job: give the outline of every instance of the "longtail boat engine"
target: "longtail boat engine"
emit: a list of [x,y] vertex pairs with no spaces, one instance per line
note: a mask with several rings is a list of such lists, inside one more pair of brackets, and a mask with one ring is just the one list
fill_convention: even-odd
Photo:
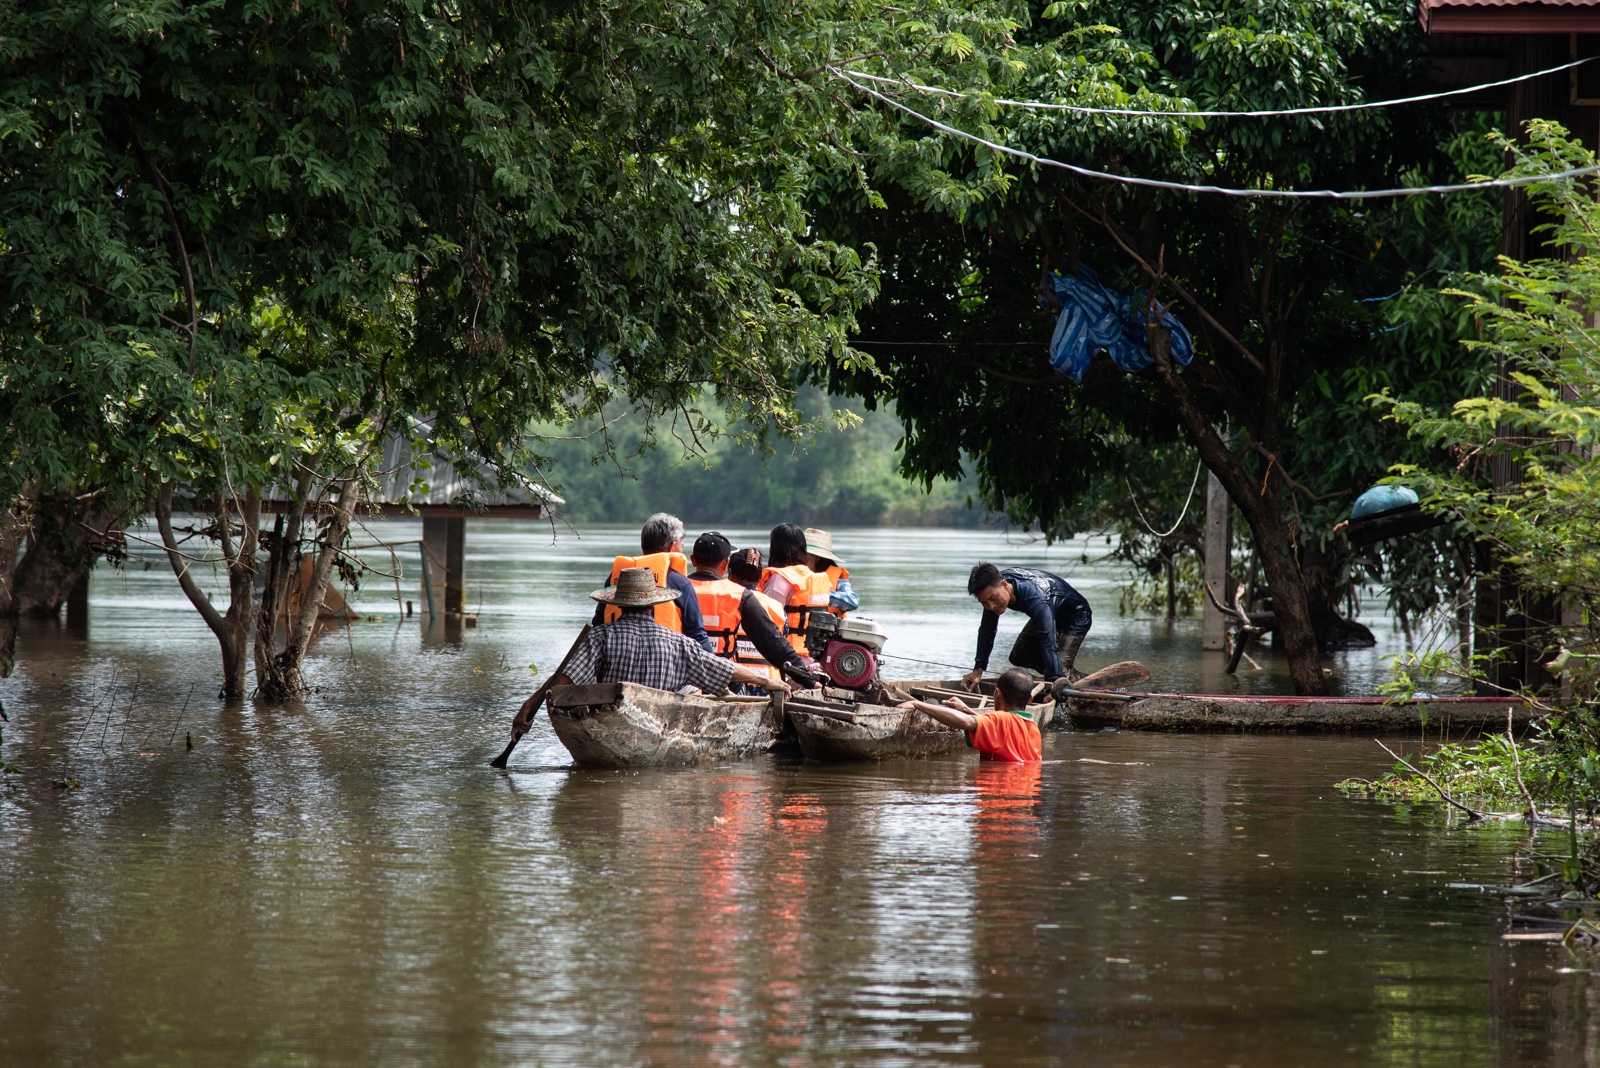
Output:
[[854,690],[869,689],[878,678],[879,666],[877,654],[886,640],[884,628],[869,618],[859,617],[840,618],[821,611],[811,613],[806,636],[808,650],[817,661],[826,675],[838,686]]

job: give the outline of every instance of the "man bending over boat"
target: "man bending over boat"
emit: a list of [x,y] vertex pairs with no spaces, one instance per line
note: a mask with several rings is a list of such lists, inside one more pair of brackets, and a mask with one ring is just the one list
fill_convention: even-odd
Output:
[[965,731],[969,746],[979,751],[983,758],[1013,763],[1024,763],[1041,760],[1042,739],[1040,730],[1027,706],[1034,683],[1033,679],[1024,669],[1012,668],[999,676],[994,693],[994,710],[974,713],[960,698],[950,697],[943,705],[914,700],[901,703],[898,708],[918,710],[943,724]]
[[598,682],[629,682],[669,692],[689,692],[689,688],[717,696],[725,695],[731,685],[754,684],[770,692],[790,692],[793,688],[781,679],[753,671],[706,651],[695,641],[662,625],[653,616],[655,606],[679,598],[679,590],[658,586],[653,572],[645,566],[621,569],[616,584],[590,594],[598,603],[619,608],[621,615],[611,623],[594,627],[567,664],[566,671],[552,680],[555,685],[588,684]]
[[1053,681],[1064,676],[1070,681],[1082,677],[1074,668],[1075,657],[1092,624],[1092,612],[1086,599],[1061,577],[1036,568],[999,568],[987,562],[976,565],[969,575],[969,591],[985,608],[980,624],[974,668],[963,680],[974,685],[985,673],[996,636],[999,617],[1009,609],[1017,609],[1030,616],[1008,656],[1013,666],[1039,670],[1047,681]]

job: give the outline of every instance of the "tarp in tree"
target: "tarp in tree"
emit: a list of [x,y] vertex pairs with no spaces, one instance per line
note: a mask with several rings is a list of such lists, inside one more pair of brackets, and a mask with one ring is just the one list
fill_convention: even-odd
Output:
[[[1049,361],[1054,369],[1080,383],[1094,355],[1103,349],[1118,367],[1134,373],[1152,365],[1145,323],[1149,292],[1141,288],[1122,296],[1103,286],[1094,270],[1081,264],[1072,276],[1051,272],[1048,282],[1061,308],[1049,347]],[[1170,312],[1162,317],[1161,324],[1171,330],[1170,352],[1177,365],[1188,365],[1193,357],[1193,341],[1187,330]]]

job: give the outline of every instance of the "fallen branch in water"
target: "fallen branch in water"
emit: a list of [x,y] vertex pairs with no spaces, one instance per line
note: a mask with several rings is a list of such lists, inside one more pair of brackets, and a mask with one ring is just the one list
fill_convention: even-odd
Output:
[[1511,750],[1516,781],[1527,806],[1527,813],[1530,824],[1537,824],[1541,822],[1534,801],[1524,783],[1520,769],[1520,760],[1516,743],[1513,734],[1513,709],[1508,704],[1507,713],[1507,726],[1506,737]]
[[1476,811],[1456,800],[1434,779],[1411,764],[1397,754],[1379,739],[1375,739],[1378,745],[1393,757],[1396,761],[1431,785],[1448,804],[1466,813],[1470,821],[1480,821],[1484,819],[1484,815]]

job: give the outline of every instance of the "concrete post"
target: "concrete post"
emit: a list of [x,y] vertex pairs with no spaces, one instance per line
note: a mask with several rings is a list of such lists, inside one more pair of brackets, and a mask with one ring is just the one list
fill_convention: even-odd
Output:
[[464,611],[465,593],[464,559],[465,521],[463,517],[438,518],[424,516],[423,521],[423,541],[431,556],[431,577],[435,603],[441,605],[445,615],[459,615]]
[[[1215,473],[1208,473],[1204,538],[1204,585],[1222,604],[1229,604],[1229,578],[1231,530],[1230,499]],[[1212,604],[1210,598],[1204,598],[1202,621],[1202,644],[1204,650],[1221,650],[1225,647],[1226,617]]]

